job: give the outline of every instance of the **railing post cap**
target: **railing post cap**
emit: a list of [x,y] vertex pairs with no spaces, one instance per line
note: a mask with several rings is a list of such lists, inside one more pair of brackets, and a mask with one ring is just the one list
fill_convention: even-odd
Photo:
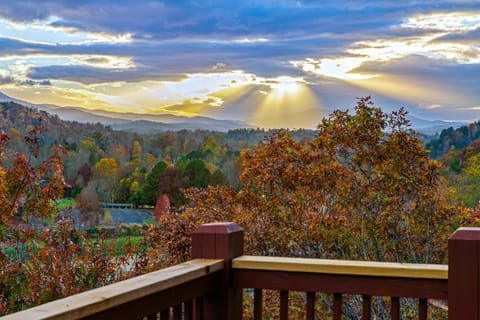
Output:
[[449,240],[465,240],[476,241],[480,240],[480,228],[472,227],[461,227],[456,230],[449,238]]
[[214,222],[216,223],[211,223],[203,224],[197,227],[197,229],[192,233],[195,234],[208,234],[212,233],[219,234],[219,233],[224,234],[228,234],[238,232],[242,232],[245,230],[242,228],[237,224],[233,222]]

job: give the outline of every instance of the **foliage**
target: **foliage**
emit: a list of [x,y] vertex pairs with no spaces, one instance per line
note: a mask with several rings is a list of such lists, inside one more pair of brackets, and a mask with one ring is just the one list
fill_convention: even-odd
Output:
[[437,138],[433,139],[428,143],[427,142],[426,148],[430,150],[430,155],[434,158],[439,158],[453,149],[462,149],[470,145],[474,141],[480,138],[480,122],[475,122],[468,125],[459,127],[460,128],[455,129],[452,127],[443,130]]
[[235,221],[246,229],[246,254],[269,255],[425,263],[445,263],[447,238],[458,226],[478,223],[478,212],[447,205],[441,196],[444,189],[439,171],[440,163],[430,159],[419,138],[410,129],[403,109],[387,115],[373,105],[369,98],[363,98],[358,101],[353,114],[346,111],[335,111],[320,123],[317,135],[310,141],[303,143],[296,141],[287,131],[281,131],[270,137],[253,151],[244,153],[244,166],[240,177],[242,188],[238,191],[226,186],[209,187],[203,190],[191,189],[185,193],[190,202],[182,214],[165,215],[160,222],[168,256],[169,262],[176,263],[189,258],[190,233],[201,223],[219,221]]
[[63,194],[62,162],[60,156],[61,148],[57,147],[45,162],[39,160],[39,156],[43,151],[39,144],[41,127],[33,127],[25,139],[27,154],[6,152],[6,146],[10,138],[2,131],[0,131],[0,246],[0,315],[9,313],[123,279],[145,270],[140,267],[132,269],[139,257],[132,252],[146,252],[145,247],[140,246],[140,242],[124,241],[121,256],[115,241],[106,242],[103,235],[95,241],[91,241],[85,233],[73,230],[72,221],[59,216],[53,226],[44,227],[38,218],[56,216],[58,204],[56,200]]
[[188,192],[187,197],[192,201],[185,215],[196,214],[199,221],[233,219],[246,227],[250,235],[248,239],[248,249],[251,253],[264,254],[348,258],[353,259],[422,262],[440,262],[444,260],[445,238],[451,230],[452,217],[456,208],[447,207],[442,201],[440,191],[439,163],[430,160],[420,141],[415,134],[408,129],[408,121],[403,110],[387,115],[373,105],[368,97],[358,100],[354,115],[344,111],[336,111],[319,125],[317,136],[307,144],[302,144],[293,139],[288,132],[280,131],[254,150],[246,153],[241,179],[243,187],[238,193],[226,187],[209,188],[202,191]]
[[104,211],[98,199],[95,191],[91,188],[87,187],[88,188],[83,189],[76,199],[76,207],[80,212],[80,222],[85,226],[95,226],[99,225],[99,221],[103,215]]
[[154,205],[158,196],[158,185],[160,177],[168,166],[166,162],[160,161],[153,167],[151,172],[147,176],[145,184],[142,189],[141,194],[141,203],[148,205]]
[[15,218],[20,221],[26,222],[32,216],[48,217],[56,210],[54,200],[59,198],[63,193],[62,174],[62,164],[60,154],[66,151],[58,146],[55,151],[45,162],[37,162],[40,152],[38,145],[39,141],[40,127],[33,127],[25,138],[25,142],[30,151],[30,157],[20,153],[8,152],[5,148],[9,139],[5,132],[0,130],[0,226],[11,226]]
[[170,210],[170,202],[168,197],[166,194],[162,194],[158,197],[153,213],[154,217],[157,222],[160,218],[160,216],[165,214],[169,214]]

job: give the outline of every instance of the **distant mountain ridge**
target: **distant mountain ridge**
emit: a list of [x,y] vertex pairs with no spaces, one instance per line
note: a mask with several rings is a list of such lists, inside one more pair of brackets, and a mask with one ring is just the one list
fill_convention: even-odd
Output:
[[[114,129],[142,133],[146,133],[166,131],[195,130],[208,130],[221,131],[225,132],[230,130],[246,128],[257,128],[257,126],[242,121],[234,120],[223,120],[200,116],[190,117],[167,114],[147,114],[125,113],[114,112],[102,110],[92,110],[74,106],[60,106],[48,104],[34,104],[21,100],[10,97],[0,92],[0,102],[5,102],[12,101],[16,103],[50,113],[54,115],[58,115],[61,119],[69,121],[76,121],[82,123],[99,123],[110,126]],[[440,120],[428,120],[409,115],[407,117],[411,122],[413,129],[425,135],[434,135],[445,129],[451,128],[456,128],[467,124],[462,122],[451,122]]]
[[49,113],[67,121],[76,121],[82,123],[100,123],[111,126],[114,130],[121,130],[142,133],[173,130],[173,131],[188,130],[194,131],[198,129],[205,130],[227,131],[237,129],[255,127],[241,121],[231,120],[220,120],[199,116],[193,117],[179,116],[168,114],[148,114],[120,113],[101,110],[91,110],[80,107],[64,107],[48,104],[34,104],[21,100],[10,97],[0,92],[0,102],[12,102]]

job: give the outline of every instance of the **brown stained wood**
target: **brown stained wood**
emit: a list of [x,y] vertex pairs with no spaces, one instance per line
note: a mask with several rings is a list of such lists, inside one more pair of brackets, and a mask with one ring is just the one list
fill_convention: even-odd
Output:
[[363,300],[362,303],[363,304],[362,309],[362,320],[370,320],[371,318],[371,296],[365,295],[363,295],[362,300]]
[[183,303],[184,315],[184,320],[193,320],[193,301],[191,300],[189,300]]
[[170,308],[169,308],[167,309],[166,309],[160,312],[160,320],[169,320],[170,318]]
[[342,294],[336,293],[333,296],[333,320],[341,320],[342,308]]
[[169,289],[116,307],[84,318],[83,320],[107,320],[130,319],[137,319],[140,314],[150,314],[154,311],[166,309],[183,301],[207,295],[215,291],[220,286],[221,280],[221,273],[213,273],[204,277]]
[[194,319],[197,320],[202,320],[204,319],[203,314],[203,297],[199,297],[194,299]]
[[480,319],[480,228],[459,228],[448,240],[449,279],[448,289],[449,293],[448,305],[449,315],[449,320],[457,320]]
[[399,320],[400,318],[400,299],[397,297],[391,297],[391,319],[394,320]]
[[[223,260],[213,259],[197,259],[179,265],[150,273],[130,279],[75,295],[48,303],[23,311],[3,317],[2,320],[14,320],[47,319],[51,320],[58,319],[78,319],[92,315],[111,309],[124,306],[152,295],[156,295],[162,292],[196,280],[214,273],[223,269]],[[152,314],[159,309],[148,310],[140,308],[136,312],[140,314]]]
[[315,292],[307,292],[306,294],[307,298],[306,311],[306,320],[314,320],[315,314],[315,302],[316,296]]
[[262,289],[254,289],[254,320],[262,320],[263,302],[263,294]]
[[237,269],[264,270],[331,274],[356,275],[383,277],[412,278],[439,279],[448,279],[448,265],[419,264],[394,263],[380,262],[357,261],[343,260],[336,260],[297,258],[254,256],[242,256],[232,260],[232,268]]
[[280,291],[280,320],[288,320],[288,291],[284,290]]
[[192,234],[192,258],[208,258],[223,259],[225,264],[225,268],[222,274],[222,280],[215,293],[204,297],[203,314],[209,320],[221,320],[225,319],[234,320],[241,320],[243,311],[242,306],[242,290],[232,286],[231,259],[243,255],[244,230],[235,223],[227,222],[223,223],[212,223],[199,226]]
[[264,289],[279,290],[285,290],[305,292],[313,291],[327,293],[331,294],[341,292],[347,294],[362,294],[373,296],[393,296],[417,298],[448,299],[448,281],[435,279],[416,279],[360,276],[318,274],[291,272],[282,272],[251,270],[234,269],[234,286],[241,288],[249,288],[260,287]]
[[147,320],[157,320],[159,319],[159,315],[160,314],[157,313],[153,314],[147,317]]
[[419,299],[419,320],[427,320],[427,310],[428,308],[427,299]]
[[238,256],[239,251],[243,253],[243,229],[235,223],[229,222],[224,222],[220,223],[210,223],[201,225],[192,233],[192,258],[201,258],[214,259],[220,257],[224,259],[231,259]]
[[182,320],[182,305],[180,304],[175,306],[172,309],[173,320]]

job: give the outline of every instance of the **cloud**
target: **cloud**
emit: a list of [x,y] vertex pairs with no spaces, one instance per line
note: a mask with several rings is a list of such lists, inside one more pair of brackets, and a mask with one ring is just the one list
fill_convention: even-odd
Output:
[[[331,58],[322,58],[318,59],[308,58],[302,60],[289,62],[294,66],[306,72],[322,76],[337,78],[347,80],[364,80],[373,78],[378,75],[360,73],[362,65],[367,63],[391,61],[412,55],[419,55],[434,59],[450,60],[459,64],[480,64],[480,47],[457,41],[451,43],[444,37],[451,33],[475,31],[480,27],[480,13],[470,12],[453,12],[451,13],[438,13],[427,15],[419,15],[407,18],[405,23],[401,24],[400,28],[427,30],[423,34],[401,37],[358,41],[353,43],[345,51],[344,55]],[[442,41],[435,41],[442,36]]]
[[[456,0],[428,0],[416,2],[359,0],[355,1],[254,0],[250,1],[156,1],[146,0],[128,1],[106,0],[24,0],[20,1],[0,1],[0,78],[4,88],[17,86],[20,93],[38,88],[44,99],[49,91],[59,104],[76,103],[99,107],[156,111],[165,108],[196,112],[210,112],[228,119],[228,114],[245,117],[260,103],[271,95],[276,86],[286,93],[297,86],[310,88],[319,105],[338,107],[355,97],[375,93],[386,103],[406,102],[409,106],[432,105],[452,106],[454,100],[461,104],[462,93],[470,105],[476,106],[480,98],[475,74],[480,63],[478,1]],[[434,87],[452,91],[452,99],[443,104],[430,97]],[[404,81],[410,81],[418,87],[427,86],[426,95],[405,86]],[[361,82],[385,87],[387,91],[381,93],[372,86],[362,87]],[[405,88],[403,99],[395,87]]]

